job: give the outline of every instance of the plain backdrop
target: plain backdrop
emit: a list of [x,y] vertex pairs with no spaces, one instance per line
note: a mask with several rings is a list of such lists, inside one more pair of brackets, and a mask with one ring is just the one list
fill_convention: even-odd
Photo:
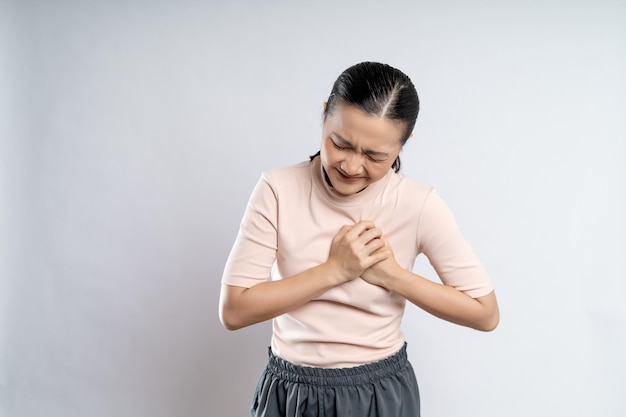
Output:
[[[262,171],[300,162],[319,149],[322,105],[340,71],[365,59],[386,62],[411,75],[420,95],[422,108],[413,137],[402,152],[404,174],[437,188],[455,214],[463,232],[489,270],[499,298],[502,318],[498,329],[487,334],[448,324],[408,305],[403,326],[421,390],[424,417],[579,416],[625,417],[626,413],[626,89],[626,3],[622,1],[482,1],[330,2],[158,0],[154,1],[0,0],[0,416],[5,417],[245,417],[257,379],[265,363],[271,330],[268,322],[232,333],[222,328],[216,315],[221,273],[250,193]],[[419,258],[414,271],[437,280],[426,259]]]

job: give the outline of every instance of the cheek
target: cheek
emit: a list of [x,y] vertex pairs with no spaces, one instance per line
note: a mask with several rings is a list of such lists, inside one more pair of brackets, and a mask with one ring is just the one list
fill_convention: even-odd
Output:
[[395,158],[390,162],[386,163],[371,163],[368,170],[369,170],[370,174],[370,175],[374,176],[378,179],[382,178],[391,168],[392,165]]
[[321,160],[327,163],[333,163],[339,159],[339,152],[332,146],[333,145],[328,143],[326,140],[321,149]]
[[377,180],[383,177],[388,170],[385,166],[378,164],[374,165],[369,165],[368,170],[370,177],[376,180]]

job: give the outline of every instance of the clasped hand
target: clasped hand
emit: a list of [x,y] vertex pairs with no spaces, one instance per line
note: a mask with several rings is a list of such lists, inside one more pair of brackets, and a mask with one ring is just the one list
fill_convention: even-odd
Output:
[[397,266],[392,249],[379,228],[371,221],[361,221],[355,224],[342,227],[332,241],[329,260],[335,267],[344,281],[352,280],[360,276],[366,281],[374,285],[385,286],[385,279],[389,277],[393,269]]

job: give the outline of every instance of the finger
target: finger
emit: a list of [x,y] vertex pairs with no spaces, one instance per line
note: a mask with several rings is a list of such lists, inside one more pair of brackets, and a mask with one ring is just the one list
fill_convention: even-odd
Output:
[[338,234],[344,235],[350,231],[353,227],[353,225],[343,225]]
[[333,240],[337,241],[338,240],[342,238],[350,231],[353,226],[349,225],[345,225],[338,231]]
[[372,266],[387,259],[391,257],[391,253],[389,249],[386,247],[382,247],[370,255],[369,260],[372,262],[370,266]]
[[364,264],[365,270],[379,263],[388,259],[391,255],[387,248],[383,247],[378,249],[368,256],[366,261]]
[[393,256],[394,251],[393,250],[392,245],[391,247],[390,243],[386,237],[382,236],[381,239],[382,239],[384,243],[386,248],[389,250],[391,255]]
[[372,240],[377,239],[382,237],[382,230],[378,228],[374,227],[365,231],[359,236],[359,240],[366,244]]
[[371,229],[375,227],[375,224],[371,221],[359,221],[359,222],[353,225],[351,230],[350,231],[350,237],[352,238],[356,238],[361,235],[364,231]]
[[386,247],[384,241],[379,238],[375,238],[366,243],[364,247],[365,252],[369,255],[371,255],[380,250]]

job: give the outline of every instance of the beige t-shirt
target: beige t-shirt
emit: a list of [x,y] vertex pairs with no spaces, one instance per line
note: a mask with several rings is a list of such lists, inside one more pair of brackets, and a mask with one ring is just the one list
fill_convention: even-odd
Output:
[[[357,194],[346,196],[336,195],[325,181],[319,159],[264,173],[252,193],[237,237],[227,262],[222,279],[223,284],[248,288],[269,279],[281,280],[327,261],[332,239],[342,226],[370,219],[380,228],[393,249],[396,260],[404,268],[411,270],[418,254],[424,253],[444,284],[451,286],[475,298],[489,294],[493,288],[485,269],[461,234],[451,212],[433,189],[390,170],[386,176]],[[331,289],[305,305],[273,319],[272,347],[275,355],[298,365],[322,367],[352,367],[386,358],[400,349],[405,342],[400,326],[406,300],[402,297],[358,278]]]

